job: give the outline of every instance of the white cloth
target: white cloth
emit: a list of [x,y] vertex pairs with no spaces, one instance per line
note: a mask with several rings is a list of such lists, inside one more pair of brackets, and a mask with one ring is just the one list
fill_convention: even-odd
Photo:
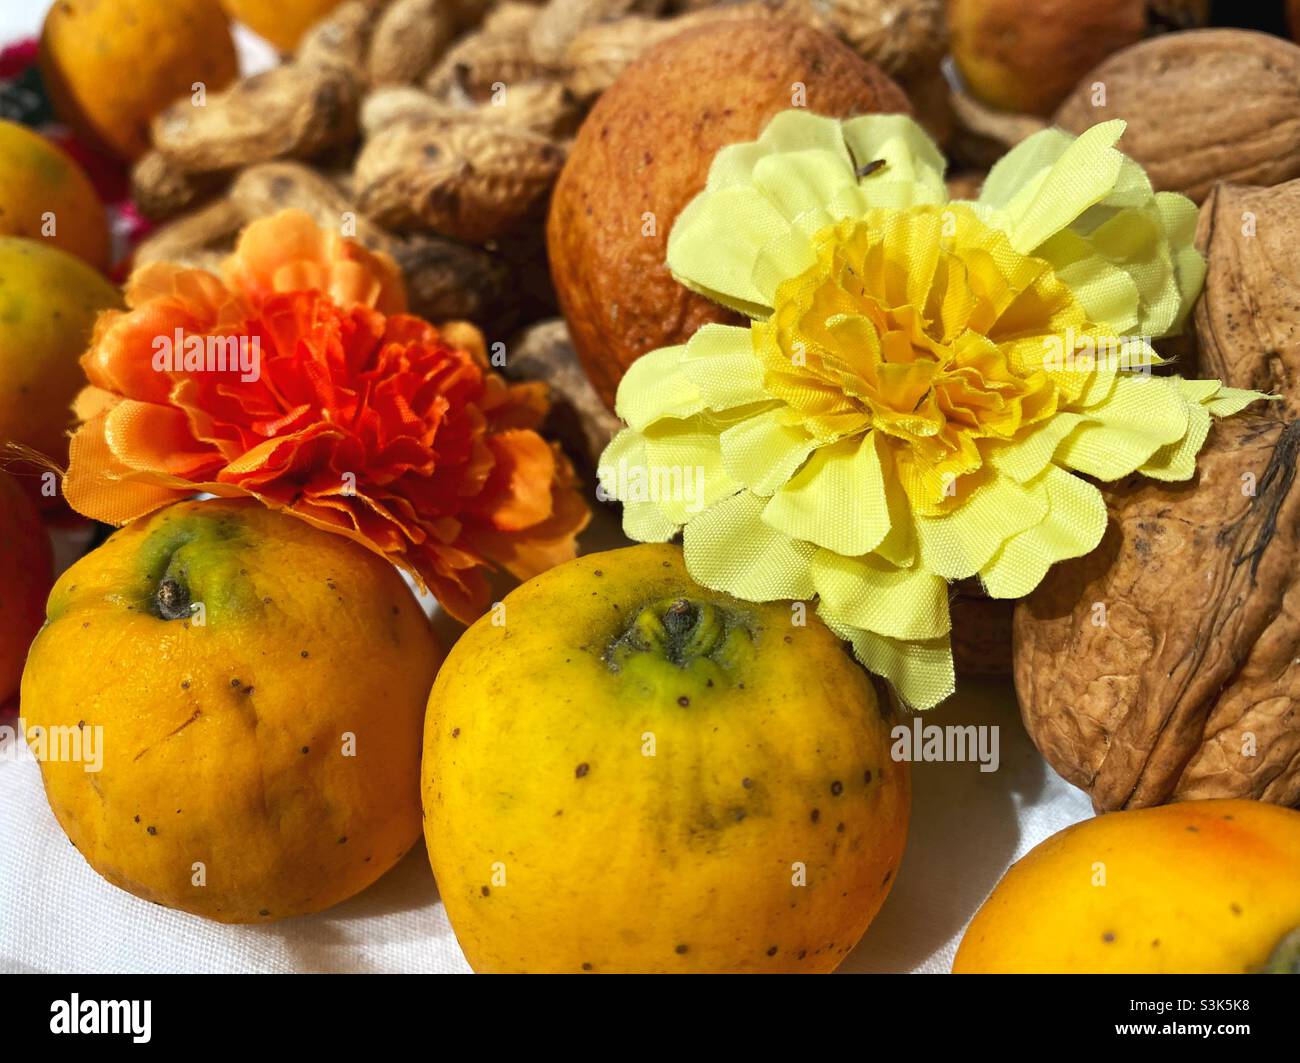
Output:
[[[140,900],[101,881],[63,835],[46,803],[36,762],[25,758],[0,765],[0,972],[465,972],[469,970],[452,934],[421,845],[368,891],[326,912],[264,926],[224,926]],[[1010,684],[1004,681],[968,682],[953,700],[923,718],[926,723],[999,725],[1001,763],[997,772],[981,773],[975,763],[913,764],[913,809],[908,847],[893,890],[860,945],[840,968],[846,972],[946,972],[966,924],[1007,867],[1048,835],[1092,814],[1087,797],[1057,777],[1032,747],[1020,723]]]

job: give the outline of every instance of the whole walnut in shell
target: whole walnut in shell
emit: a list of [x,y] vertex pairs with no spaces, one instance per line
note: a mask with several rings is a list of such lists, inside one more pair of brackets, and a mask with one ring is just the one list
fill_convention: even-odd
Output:
[[1300,218],[1300,179],[1269,188],[1225,183],[1217,185],[1202,206],[1197,231],[1197,246],[1207,258],[1207,280],[1194,316],[1200,375],[1215,378],[1233,386],[1281,394],[1287,415],[1300,417],[1300,247],[1295,240]]
[[679,212],[703,187],[713,157],[724,145],[754,139],[774,115],[791,107],[796,84],[802,85],[809,111],[843,117],[864,113],[910,111],[905,95],[886,75],[834,38],[799,23],[774,18],[707,24],[658,44],[630,66],[598,101],[582,125],[553,195],[547,230],[551,272],[576,350],[599,395],[612,407],[619,380],[634,360],[651,349],[682,342],[705,323],[738,320],[735,315],[678,284],[664,263],[668,235]]
[[1054,122],[1075,135],[1100,121],[1121,118],[1129,124],[1117,147],[1142,164],[1156,189],[1181,192],[1200,203],[1219,179],[1269,186],[1300,176],[1300,47],[1275,36],[1238,29],[1210,29],[1164,34],[1122,50],[1085,75],[1055,113]]
[[1037,747],[1062,777],[1089,792],[1098,812],[1177,801],[1242,796],[1291,806],[1300,803],[1300,488],[1295,487],[1300,422],[1249,412],[1215,423],[1192,482],[1170,486],[1135,476],[1107,490],[1111,521],[1102,543],[1093,554],[1055,566],[1032,595],[1017,605],[1014,623],[1014,674],[1024,722]]

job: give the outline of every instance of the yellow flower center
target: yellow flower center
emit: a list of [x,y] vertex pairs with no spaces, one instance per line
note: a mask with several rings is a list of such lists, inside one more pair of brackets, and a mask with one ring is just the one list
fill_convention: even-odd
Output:
[[765,391],[784,404],[787,419],[824,441],[877,429],[915,510],[934,513],[954,504],[957,478],[981,471],[988,447],[1009,441],[1027,426],[1054,416],[1061,397],[1076,398],[1081,382],[1052,368],[1046,356],[1069,330],[1081,336],[1093,329],[1078,303],[1047,262],[1014,251],[1005,234],[984,224],[969,207],[955,205],[874,211],[827,228],[813,237],[816,263],[777,288],[772,319],[754,327],[755,345],[765,367]]

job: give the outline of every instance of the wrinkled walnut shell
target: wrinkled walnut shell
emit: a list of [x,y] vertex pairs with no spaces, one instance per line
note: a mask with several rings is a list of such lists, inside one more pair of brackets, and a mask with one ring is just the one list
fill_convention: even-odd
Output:
[[1300,423],[1250,411],[1214,424],[1193,481],[1173,486],[1134,476],[1106,490],[1111,521],[1102,544],[1091,555],[1054,566],[1037,590],[1017,606],[1014,624],[1014,675],[1025,725],[1039,750],[1060,774],[1089,793],[1098,812],[1176,801],[1241,796],[1292,806],[1300,801],[1300,490],[1295,485]]
[[[1056,112],[1054,122],[1075,135],[1102,121],[1121,117],[1129,123],[1118,147],[1144,166],[1155,189],[1181,192],[1200,203],[1217,181],[1225,179],[1268,186],[1300,176],[1300,47],[1272,35],[1236,29],[1212,29],[1164,34],[1119,51],[1088,73]],[[1096,106],[1095,85],[1104,85],[1105,106]]]
[[1300,416],[1300,249],[1295,240],[1300,219],[1300,179],[1269,188],[1219,183],[1201,208],[1196,244],[1207,258],[1207,280],[1194,314],[1201,376],[1215,378],[1233,386],[1281,394],[1287,416]]

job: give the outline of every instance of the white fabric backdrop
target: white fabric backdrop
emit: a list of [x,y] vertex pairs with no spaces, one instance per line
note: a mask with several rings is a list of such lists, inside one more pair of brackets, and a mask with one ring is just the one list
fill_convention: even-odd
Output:
[[[330,911],[266,926],[228,927],[155,906],[111,887],[92,871],[62,833],[44,799],[37,763],[26,757],[0,761],[0,972],[469,972],[450,928],[421,845],[370,890]],[[947,971],[965,925],[1006,868],[1046,836],[1092,814],[1087,797],[1057,777],[1034,750],[1022,728],[1009,682],[971,683],[926,721],[942,724],[973,723],[1001,726],[1001,767],[996,773],[981,773],[976,764],[919,764],[913,770],[913,811],[907,851],[892,893],[861,944],[840,968],[843,972]],[[49,0],[7,0],[0,8],[0,42],[37,32]],[[260,69],[274,61],[264,43],[244,32],[238,40],[245,69]],[[616,545],[612,535],[598,530],[589,548]]]
[[[0,763],[0,972],[468,972],[436,892],[422,845],[370,889],[331,911],[265,926],[226,927],[137,899],[101,881],[69,843],[47,807],[34,760]],[[965,925],[1006,868],[1046,836],[1092,814],[1087,797],[1055,776],[1026,739],[1007,682],[968,683],[957,697],[927,718],[927,722],[1000,725],[1001,765],[997,772],[981,773],[976,764],[917,764],[913,770],[913,811],[907,851],[893,890],[862,942],[840,969],[846,972],[947,971]]]

